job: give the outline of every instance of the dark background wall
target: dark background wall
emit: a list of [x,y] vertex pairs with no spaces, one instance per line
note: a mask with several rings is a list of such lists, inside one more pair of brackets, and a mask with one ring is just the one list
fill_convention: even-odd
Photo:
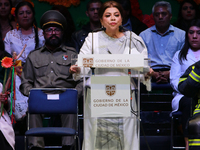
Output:
[[[86,9],[86,6],[89,1],[90,0],[81,0],[80,4],[77,6],[76,7],[74,6],[69,7],[68,9],[70,12],[73,18],[74,22],[76,26],[76,29],[80,29],[81,26],[88,21],[88,19],[85,13]],[[39,21],[42,14],[46,11],[52,8],[50,7],[53,7],[46,2],[40,2],[37,0],[32,0],[35,6],[36,15],[36,19],[39,26]],[[138,0],[138,1],[140,5],[140,9],[142,10],[143,14],[146,14],[150,15],[152,10],[153,5],[159,0]],[[173,16],[171,22],[173,22],[176,20],[178,13],[179,8],[179,4],[177,0],[165,0],[171,3],[172,8],[172,12]],[[106,0],[102,0],[102,2],[108,1]]]

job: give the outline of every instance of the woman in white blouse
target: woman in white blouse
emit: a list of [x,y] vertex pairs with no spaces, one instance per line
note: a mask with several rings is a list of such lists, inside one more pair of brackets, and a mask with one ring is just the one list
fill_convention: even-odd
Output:
[[200,19],[198,19],[192,21],[187,31],[186,30],[185,40],[185,44],[184,46],[180,51],[176,52],[173,58],[173,62],[171,66],[170,75],[170,83],[172,87],[174,90],[173,95],[174,97],[172,101],[172,108],[173,112],[178,110],[182,112],[182,126],[185,139],[186,146],[186,150],[188,150],[188,137],[187,133],[186,126],[188,120],[191,115],[191,111],[192,106],[191,99],[183,95],[178,91],[178,87],[179,79],[183,74],[189,66],[200,60]]
[[[12,55],[15,51],[17,56],[21,51],[26,44],[26,46],[25,50],[19,59],[20,60],[22,61],[22,66],[25,62],[28,55],[33,50],[43,46],[44,42],[43,31],[37,27],[36,21],[34,16],[35,14],[34,8],[31,3],[30,3],[26,1],[21,1],[16,7],[15,14],[17,21],[17,28],[12,30],[7,33],[5,38],[4,41],[5,46],[5,50]],[[19,120],[25,116],[27,109],[28,104],[27,103],[27,97],[23,96],[19,90],[19,87],[21,83],[20,74],[21,76],[21,70],[20,70],[22,67],[16,67],[17,74],[16,79],[16,99],[17,99],[15,103],[15,114],[16,120]]]

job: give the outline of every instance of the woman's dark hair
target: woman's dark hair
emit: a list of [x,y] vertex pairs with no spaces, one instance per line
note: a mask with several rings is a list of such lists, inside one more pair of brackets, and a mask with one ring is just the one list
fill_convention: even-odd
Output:
[[179,54],[179,60],[181,64],[182,62],[182,60],[187,60],[187,57],[186,59],[188,52],[188,51],[190,47],[189,41],[188,38],[188,34],[190,27],[195,26],[200,28],[200,19],[195,19],[194,21],[193,19],[189,26],[187,30],[186,29],[185,39],[185,43]]
[[[124,14],[123,16],[123,9],[121,5],[122,4],[117,3],[119,2],[112,1],[108,1],[104,3],[103,3],[99,10],[99,17],[102,19],[104,13],[107,8],[111,8],[114,7],[118,9],[123,19]],[[118,29],[120,30],[120,32],[124,31],[123,28]]]
[[28,6],[31,10],[33,13],[34,18],[33,23],[35,34],[35,41],[36,45],[35,43],[35,48],[38,48],[39,44],[38,29],[35,17],[35,12],[34,8],[31,3],[30,3],[26,1],[21,1],[23,2],[18,3],[15,10],[15,16],[17,17],[19,11],[19,7],[20,8],[23,6]]
[[65,35],[64,33],[65,40],[64,38],[65,43],[70,43],[71,41],[71,37],[73,32],[75,32],[76,28],[75,30],[75,25],[71,15],[67,8],[65,6],[59,5],[54,5],[52,8],[52,10],[56,10],[60,12],[66,19],[67,23],[67,27],[65,27]]
[[190,3],[193,7],[195,11],[195,18],[193,19],[197,19],[200,18],[200,15],[199,6],[196,4],[197,3],[192,0],[183,0],[180,4],[180,6],[177,20],[174,24],[175,26],[183,30],[186,30],[187,28],[186,24],[185,27],[183,26],[184,20],[182,14],[182,8],[185,3]]

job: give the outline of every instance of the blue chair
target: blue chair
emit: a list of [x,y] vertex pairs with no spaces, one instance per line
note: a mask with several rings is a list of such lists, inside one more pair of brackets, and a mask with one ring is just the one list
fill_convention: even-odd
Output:
[[182,116],[182,112],[180,111],[174,111],[176,112],[172,112],[171,115],[171,144],[170,148],[171,146],[170,150],[178,149],[182,149],[182,150],[186,148],[183,146],[174,146],[174,124],[175,120],[180,118]]
[[[25,150],[26,148],[26,136],[39,136],[43,137],[47,136],[60,136],[58,137],[67,136],[74,136],[76,140],[75,149],[77,144],[78,146],[78,150],[80,149],[80,144],[78,134],[78,93],[76,89],[61,89],[57,88],[59,89],[32,89],[30,90],[29,101],[28,106],[29,104],[28,111],[28,129],[25,133]],[[55,115],[60,114],[76,114],[77,116],[77,126],[76,130],[72,129],[73,128],[59,127],[43,127],[33,128],[29,129],[29,114],[51,114]],[[61,94],[45,94],[47,93],[54,92],[56,91]],[[62,147],[61,145],[60,148]]]

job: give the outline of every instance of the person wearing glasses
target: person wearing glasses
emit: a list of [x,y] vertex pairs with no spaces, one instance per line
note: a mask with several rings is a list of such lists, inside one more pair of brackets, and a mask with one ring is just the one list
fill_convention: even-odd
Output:
[[[20,86],[20,91],[26,96],[28,96],[30,89],[35,88],[77,88],[79,99],[82,95],[82,88],[83,90],[82,80],[74,81],[72,75],[68,72],[71,65],[71,58],[72,54],[77,54],[75,49],[64,45],[64,39],[66,27],[67,22],[64,16],[59,12],[55,10],[49,10],[43,14],[40,20],[40,25],[43,30],[45,40],[45,44],[43,47],[30,52],[26,60],[21,77],[22,78],[22,82]],[[28,139],[29,143],[29,149],[34,150],[39,150],[44,148],[44,141],[42,137],[31,137]],[[76,125],[77,121],[75,115],[68,115],[64,114],[66,115],[61,115],[62,126],[76,129]],[[30,128],[38,127],[42,127],[42,115],[30,115]],[[63,137],[62,142],[63,150],[72,150],[75,142],[73,137]]]

